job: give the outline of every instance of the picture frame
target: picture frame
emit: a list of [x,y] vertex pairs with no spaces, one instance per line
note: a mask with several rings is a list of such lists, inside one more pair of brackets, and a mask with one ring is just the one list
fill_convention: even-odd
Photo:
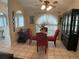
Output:
[[30,16],[30,24],[34,24],[34,16]]

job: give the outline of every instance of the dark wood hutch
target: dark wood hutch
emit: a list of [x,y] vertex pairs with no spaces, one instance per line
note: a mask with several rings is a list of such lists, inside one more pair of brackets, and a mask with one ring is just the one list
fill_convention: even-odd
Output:
[[76,51],[78,42],[79,30],[79,9],[73,9],[63,14],[62,19],[62,30],[61,39],[65,47],[69,50],[71,50]]

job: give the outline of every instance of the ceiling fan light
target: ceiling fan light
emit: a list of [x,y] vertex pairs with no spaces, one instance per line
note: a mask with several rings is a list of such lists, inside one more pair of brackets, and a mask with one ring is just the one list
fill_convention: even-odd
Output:
[[47,7],[44,5],[43,5],[41,6],[41,10],[43,10]]
[[46,10],[48,11],[52,9],[52,6],[48,6]]

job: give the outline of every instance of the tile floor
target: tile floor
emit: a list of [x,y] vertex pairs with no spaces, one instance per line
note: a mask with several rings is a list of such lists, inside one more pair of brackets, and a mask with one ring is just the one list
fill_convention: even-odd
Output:
[[55,47],[53,43],[54,42],[49,42],[48,47],[48,51],[46,55],[43,50],[38,52],[37,54],[36,46],[36,42],[34,40],[30,46],[28,43],[28,42],[24,44],[21,44],[15,43],[12,45],[10,53],[14,53],[14,56],[20,57],[24,59],[79,59],[79,50],[75,52],[66,50],[64,46],[63,45],[60,40],[57,40],[57,46]]

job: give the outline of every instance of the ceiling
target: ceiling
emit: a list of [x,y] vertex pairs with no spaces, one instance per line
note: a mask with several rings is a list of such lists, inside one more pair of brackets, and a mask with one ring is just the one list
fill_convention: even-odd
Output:
[[7,15],[8,15],[8,0],[0,0],[0,12],[2,12]]
[[[40,0],[17,0],[24,8],[28,15],[29,14],[29,15],[39,15],[39,14],[45,14],[45,13],[49,13],[54,15],[60,15],[70,8],[70,6],[72,6],[73,0],[48,0],[50,2],[51,5],[56,6],[55,8],[52,8],[53,9],[47,12],[47,11],[39,9],[41,8],[41,6],[45,0],[41,0],[41,1]],[[58,3],[56,4],[53,3],[54,1],[58,1]],[[41,1],[43,1],[41,2]]]

